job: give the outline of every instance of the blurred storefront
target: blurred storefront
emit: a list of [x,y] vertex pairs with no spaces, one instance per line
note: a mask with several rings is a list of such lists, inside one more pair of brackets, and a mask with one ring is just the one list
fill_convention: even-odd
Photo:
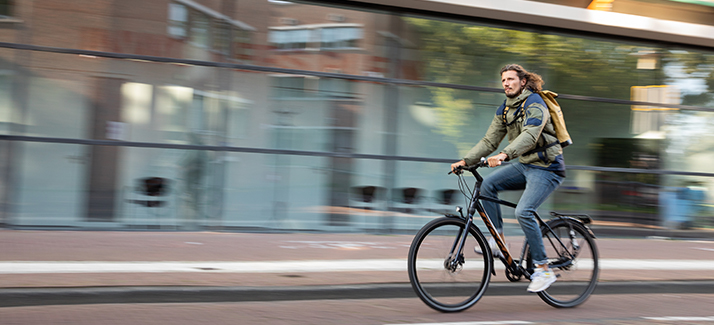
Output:
[[[245,0],[77,1],[38,0],[0,2],[0,150],[0,224],[6,227],[181,230],[411,232],[453,205],[462,204],[455,178],[446,176],[450,163],[459,159],[484,133],[503,98],[498,71],[504,64],[519,63],[545,77],[547,89],[558,92],[574,144],[564,150],[569,174],[561,189],[543,206],[544,210],[590,212],[597,221],[641,226],[670,227],[662,192],[695,178],[702,207],[712,201],[714,136],[714,45],[692,44],[695,37],[658,41],[656,29],[638,37],[559,24],[557,19],[535,19],[526,25],[469,14],[477,4],[456,15],[455,4],[444,3],[436,9],[399,7],[399,1],[310,1]],[[713,229],[714,222],[704,209],[686,227]],[[587,11],[587,6],[520,1],[532,5]],[[703,22],[677,22],[714,30]],[[661,23],[665,17],[639,17]],[[518,192],[503,197],[516,200]]]

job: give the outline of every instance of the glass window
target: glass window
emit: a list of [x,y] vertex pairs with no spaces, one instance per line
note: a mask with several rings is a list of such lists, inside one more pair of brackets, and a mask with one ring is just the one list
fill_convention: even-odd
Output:
[[222,20],[213,20],[212,31],[213,35],[212,39],[213,43],[212,48],[217,51],[223,53],[227,53],[229,48],[230,33],[230,29],[228,23]]
[[308,44],[312,38],[313,31],[309,29],[292,29],[290,30],[271,30],[269,36],[269,42],[278,49],[304,49],[308,47]]
[[232,57],[237,60],[248,61],[252,59],[251,32],[242,29],[234,28],[232,30],[232,35],[233,39],[232,44]]
[[169,3],[169,18],[168,31],[169,35],[174,37],[181,38],[185,38],[187,33],[188,15],[188,9],[183,5],[175,3]]
[[681,93],[681,103],[684,105],[714,107],[714,65],[714,53],[710,52],[685,50],[677,49],[671,49],[660,54],[661,60],[664,64],[662,69],[665,76],[665,84],[677,88]]
[[273,78],[273,91],[274,97],[278,98],[282,98],[305,97],[305,77],[301,76],[277,76]]
[[358,48],[358,42],[362,37],[362,29],[357,27],[337,27],[333,28],[321,28],[321,48],[326,49],[353,48]]
[[12,16],[13,2],[12,0],[0,0],[0,17],[8,17]]
[[13,75],[10,74],[4,71],[0,71],[0,134],[8,134],[12,129],[12,125],[16,122],[17,114],[15,111],[12,101],[12,87]]
[[[680,186],[680,175],[667,182],[659,171],[714,172],[714,113],[705,110],[669,109],[655,105],[630,105],[629,100],[714,108],[714,51],[701,47],[694,48],[595,34],[519,26],[493,21],[450,21],[445,17],[407,17],[410,13],[363,11],[279,1],[247,0],[224,7],[220,1],[172,0],[136,15],[98,9],[116,28],[105,32],[117,44],[104,50],[169,58],[182,57],[268,65],[277,69],[242,69],[89,57],[36,51],[28,58],[9,48],[0,61],[0,133],[75,139],[108,139],[146,143],[230,146],[238,152],[184,150],[122,146],[94,146],[41,143],[23,144],[12,171],[17,173],[17,215],[20,224],[73,225],[83,221],[88,201],[95,207],[108,200],[91,190],[116,186],[105,180],[118,179],[114,200],[130,224],[153,225],[158,221],[124,196],[142,178],[153,176],[171,179],[173,200],[167,213],[173,225],[193,222],[232,227],[275,227],[279,229],[333,229],[347,225],[358,229],[413,231],[441,207],[436,200],[457,184],[445,175],[450,161],[458,160],[484,135],[498,106],[504,101],[498,69],[515,62],[544,77],[545,88],[562,94],[559,100],[574,144],[564,150],[568,178],[552,201],[568,210],[593,209],[599,217],[624,218],[635,208],[654,217],[656,186]],[[49,16],[30,26],[39,43],[58,38],[64,17]],[[322,76],[323,72],[435,82],[430,87],[411,81],[333,79]],[[653,169],[639,174],[592,171],[593,167]],[[422,199],[419,206],[397,201],[409,193]],[[155,29],[136,27],[136,19],[160,22]],[[0,0],[0,17],[9,13],[13,0]],[[353,189],[363,198],[369,193],[374,201],[354,202]],[[271,148],[304,151],[291,153],[271,153]],[[91,32],[78,37],[85,39],[105,34]],[[48,168],[48,161],[58,166],[61,175]],[[475,91],[463,86],[488,87]],[[714,189],[710,176],[705,187]]]
[[340,79],[321,79],[319,83],[320,95],[326,97],[347,98],[354,97],[352,86],[354,84],[348,80]]
[[190,42],[197,46],[208,48],[210,43],[210,21],[208,16],[204,14],[197,11],[191,11],[191,17],[192,17],[190,29]]

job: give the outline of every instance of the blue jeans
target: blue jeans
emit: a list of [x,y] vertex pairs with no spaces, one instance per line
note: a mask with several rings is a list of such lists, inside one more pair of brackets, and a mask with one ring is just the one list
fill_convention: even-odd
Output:
[[[553,191],[561,184],[563,177],[558,175],[553,172],[517,162],[513,162],[497,169],[485,178],[481,188],[481,195],[498,199],[498,192],[506,190],[524,190],[515,210],[515,215],[524,233],[530,249],[530,253],[534,263],[540,265],[547,263],[547,259],[541,231],[534,213]],[[500,205],[496,203],[483,200],[483,206],[498,232],[503,232],[503,224]]]

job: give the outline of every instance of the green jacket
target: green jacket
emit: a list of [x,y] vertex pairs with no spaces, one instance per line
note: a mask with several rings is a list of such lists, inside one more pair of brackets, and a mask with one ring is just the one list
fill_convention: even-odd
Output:
[[[509,143],[501,152],[507,154],[509,160],[518,158],[521,163],[528,164],[541,168],[561,172],[565,172],[565,165],[562,153],[562,149],[557,139],[547,106],[538,94],[526,89],[518,96],[514,98],[507,98],[504,104],[499,107],[485,135],[463,158],[467,165],[472,165],[480,161],[480,157],[487,157],[497,149],[507,134]],[[528,107],[520,107],[529,96],[533,96],[528,102]],[[506,116],[504,122],[504,110]]]

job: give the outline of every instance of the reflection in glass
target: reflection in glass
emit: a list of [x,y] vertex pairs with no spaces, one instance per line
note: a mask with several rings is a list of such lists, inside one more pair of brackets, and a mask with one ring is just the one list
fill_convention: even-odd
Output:
[[[113,141],[116,145],[59,145],[18,142],[21,152],[3,165],[3,175],[16,175],[16,222],[28,225],[84,225],[86,221],[147,228],[165,226],[202,228],[412,232],[429,219],[462,203],[444,161],[458,160],[484,133],[503,98],[498,71],[506,63],[519,63],[544,76],[546,88],[565,95],[559,100],[575,144],[565,149],[566,164],[577,167],[593,166],[644,170],[638,173],[602,173],[574,168],[557,194],[544,206],[571,211],[591,211],[598,221],[632,220],[631,212],[646,213],[652,227],[663,225],[660,213],[683,188],[712,188],[710,177],[659,176],[661,170],[712,173],[712,112],[675,108],[679,104],[714,108],[714,55],[711,51],[675,48],[667,45],[530,30],[518,30],[476,21],[468,23],[399,14],[279,1],[251,0],[224,6],[176,0],[141,15],[149,27],[137,32],[135,16],[106,13],[110,28],[79,32],[77,48],[224,63],[246,63],[284,69],[274,72],[135,61],[43,52],[6,51],[0,65],[0,132],[43,137]],[[53,29],[57,21],[38,14],[37,23],[29,25],[36,45],[71,47]],[[151,198],[133,198],[142,179],[167,179],[166,203],[152,211]],[[387,79],[354,80],[354,76],[383,77],[450,84],[438,87],[397,83]],[[674,106],[612,104],[612,99],[663,103]],[[215,146],[210,150],[168,148],[173,145]],[[311,72],[341,74],[344,78],[310,77]],[[157,148],[126,147],[123,142],[150,143]],[[460,89],[465,85],[492,88],[478,91]],[[702,202],[708,202],[711,191],[704,191]],[[642,151],[632,143],[648,143]],[[702,183],[688,186],[689,177]],[[572,95],[586,96],[585,100],[574,100]],[[517,201],[518,192],[505,197]]]

